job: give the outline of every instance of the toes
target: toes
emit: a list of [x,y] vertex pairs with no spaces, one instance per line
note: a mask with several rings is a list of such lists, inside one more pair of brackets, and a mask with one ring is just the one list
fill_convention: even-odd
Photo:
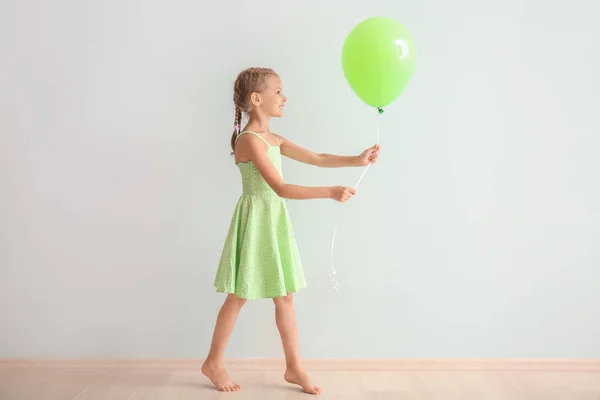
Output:
[[217,386],[217,388],[219,391],[228,392],[232,392],[239,391],[242,389],[240,385],[238,384],[233,383],[228,385]]
[[230,392],[234,392],[239,391],[241,390],[241,386],[237,384],[232,384],[225,387],[225,391]]

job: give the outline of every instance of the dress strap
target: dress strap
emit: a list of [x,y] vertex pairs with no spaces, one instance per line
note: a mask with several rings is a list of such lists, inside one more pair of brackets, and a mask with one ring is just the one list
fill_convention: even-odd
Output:
[[255,132],[249,131],[244,131],[237,135],[235,143],[236,142],[237,144],[237,140],[243,135],[247,133],[248,133],[252,134],[256,136],[262,141],[270,148],[271,146],[262,136]]

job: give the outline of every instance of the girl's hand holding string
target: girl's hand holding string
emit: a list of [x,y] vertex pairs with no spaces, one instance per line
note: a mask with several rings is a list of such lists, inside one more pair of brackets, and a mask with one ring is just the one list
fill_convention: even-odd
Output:
[[343,186],[336,186],[331,188],[331,191],[330,196],[333,200],[344,203],[351,199],[356,193],[356,189],[351,188]]
[[378,144],[366,150],[360,155],[358,157],[360,167],[361,166],[366,166],[373,163],[377,162],[377,161],[379,157],[380,147]]

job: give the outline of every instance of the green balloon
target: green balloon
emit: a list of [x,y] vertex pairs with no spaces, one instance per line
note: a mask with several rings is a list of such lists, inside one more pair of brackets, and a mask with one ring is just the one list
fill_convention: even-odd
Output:
[[387,17],[378,16],[367,19],[355,26],[349,34],[344,43],[342,51],[342,65],[345,77],[350,86],[357,96],[370,106],[381,108],[390,104],[397,98],[407,85],[413,73],[415,66],[415,50],[412,36],[404,26],[394,19]]

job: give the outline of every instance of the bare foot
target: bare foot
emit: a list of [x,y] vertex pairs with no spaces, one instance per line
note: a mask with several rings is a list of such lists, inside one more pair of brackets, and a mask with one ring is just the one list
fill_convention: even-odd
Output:
[[292,370],[288,369],[285,373],[284,378],[287,382],[301,386],[305,393],[316,395],[321,394],[321,388],[313,386],[311,380],[303,370]]
[[241,386],[233,382],[222,366],[216,366],[205,362],[201,369],[202,373],[210,379],[217,389],[217,390],[227,392],[232,392],[241,390]]

